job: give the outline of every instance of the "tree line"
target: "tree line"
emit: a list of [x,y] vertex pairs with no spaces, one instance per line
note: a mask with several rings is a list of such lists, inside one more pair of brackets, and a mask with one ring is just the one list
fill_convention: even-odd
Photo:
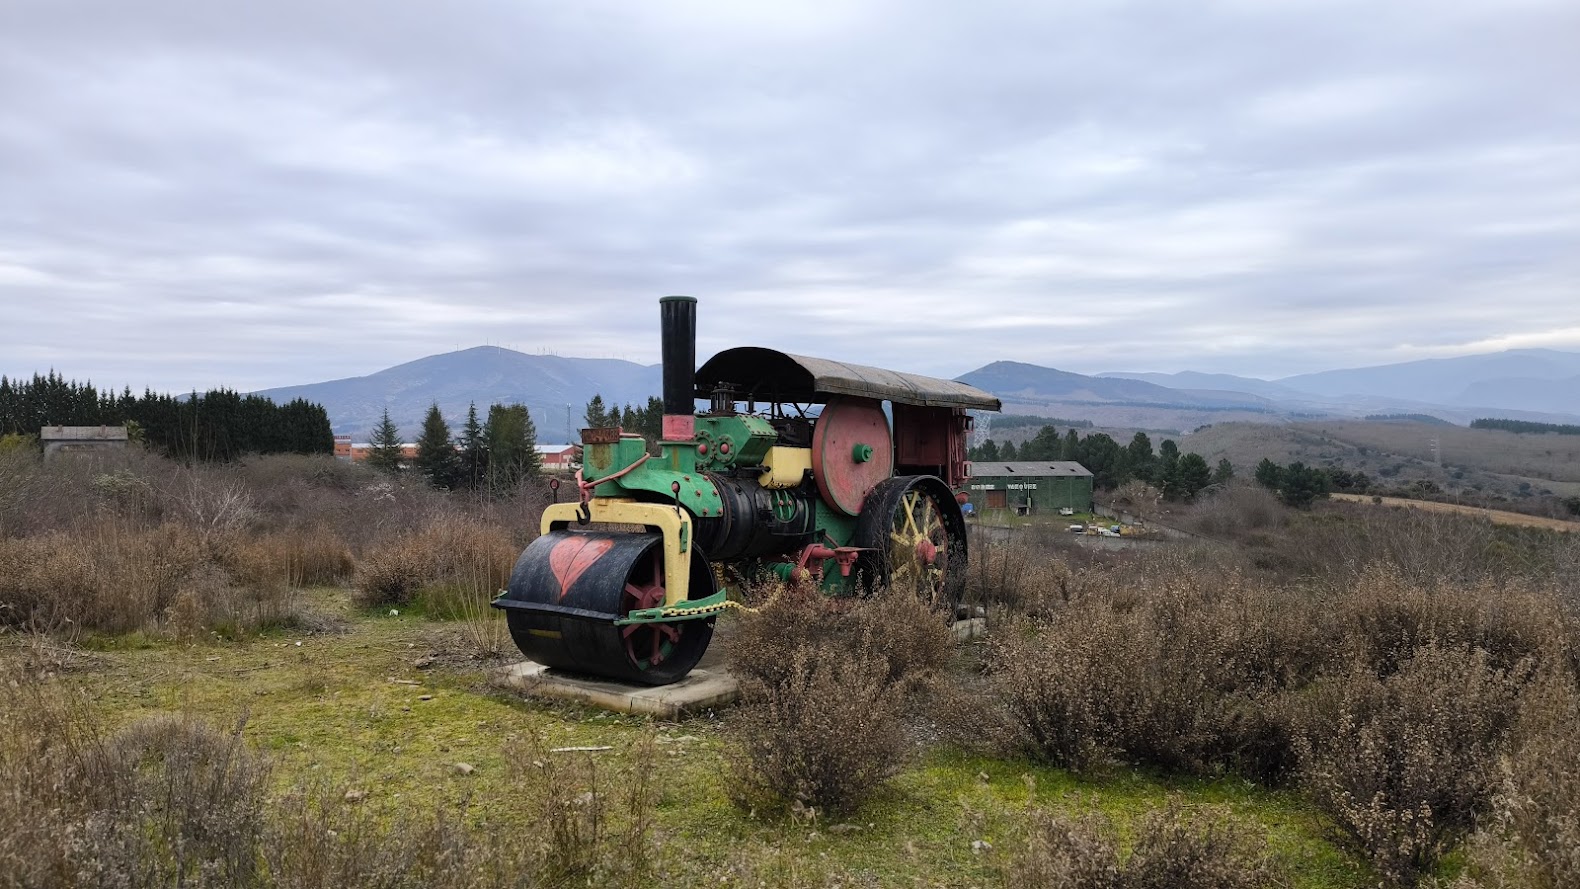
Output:
[[1097,432],[1082,436],[1072,427],[1062,436],[1054,425],[1044,425],[1037,434],[1018,446],[1010,440],[1000,444],[991,439],[969,449],[968,456],[972,461],[1075,461],[1092,473],[1094,488],[1111,490],[1131,481],[1139,481],[1158,488],[1166,500],[1189,500],[1211,485],[1227,483],[1234,475],[1232,464],[1226,459],[1220,460],[1216,469],[1209,467],[1205,459],[1196,453],[1181,453],[1176,442],[1165,439],[1155,453],[1150,437],[1138,431],[1127,445],[1122,446],[1106,433]]
[[[492,404],[481,421],[475,403],[469,404],[467,416],[458,434],[452,434],[452,428],[435,402],[426,413],[410,467],[433,487],[446,490],[481,491],[498,496],[515,492],[522,484],[540,478],[542,470],[535,425],[526,406],[519,404]],[[400,431],[386,409],[370,440],[367,463],[374,469],[394,474],[407,468]]]
[[[370,439],[369,466],[393,474],[411,466],[433,487],[450,490],[476,490],[498,495],[514,492],[522,483],[538,479],[542,473],[535,424],[527,407],[521,404],[491,405],[481,421],[475,403],[469,405],[467,417],[456,434],[436,402],[425,415],[414,458],[406,461],[400,432],[386,410]],[[661,398],[650,397],[645,405],[610,406],[596,393],[583,409],[586,428],[619,427],[642,435],[653,446],[661,437],[663,406]]]
[[299,398],[280,406],[268,398],[222,388],[180,397],[148,390],[138,397],[127,387],[122,392],[100,391],[91,384],[68,381],[53,371],[46,375],[35,374],[31,380],[12,380],[0,375],[0,435],[36,436],[43,426],[127,426],[130,437],[181,461],[229,461],[249,453],[332,454],[333,436],[328,414],[322,406]]
[[607,406],[599,393],[595,394],[585,407],[584,420],[587,428],[606,428],[619,427],[626,431],[642,435],[650,445],[656,445],[662,436],[663,402],[659,397],[650,397],[645,405],[638,406],[632,404]]
[[1564,435],[1580,435],[1580,425],[1557,424],[1490,418],[1474,419],[1470,424],[1470,428],[1483,429],[1495,429],[1519,433],[1554,433]]

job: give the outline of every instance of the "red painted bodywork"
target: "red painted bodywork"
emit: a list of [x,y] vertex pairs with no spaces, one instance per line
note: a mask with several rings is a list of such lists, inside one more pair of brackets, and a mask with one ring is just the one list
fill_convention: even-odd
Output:
[[971,417],[962,408],[930,407],[894,403],[893,408],[897,474],[929,474],[938,476],[953,488],[968,480],[967,439],[971,424]]

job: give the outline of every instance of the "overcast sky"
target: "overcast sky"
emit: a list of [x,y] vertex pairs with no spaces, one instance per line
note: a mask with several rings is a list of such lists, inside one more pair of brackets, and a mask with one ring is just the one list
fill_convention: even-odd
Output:
[[254,389],[358,375],[431,354],[483,344],[577,356],[658,362],[657,296],[682,292],[700,298],[701,355],[747,343],[949,377],[1003,358],[1082,372],[1196,369],[1266,376],[1528,346],[1580,350],[1580,9],[1576,0],[994,2],[711,2],[222,0],[0,0],[0,373],[47,371],[118,387]]

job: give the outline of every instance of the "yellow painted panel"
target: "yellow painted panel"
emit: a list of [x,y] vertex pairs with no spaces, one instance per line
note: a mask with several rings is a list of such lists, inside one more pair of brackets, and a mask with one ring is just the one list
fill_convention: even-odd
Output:
[[[689,513],[672,505],[639,502],[624,498],[594,497],[588,502],[591,523],[637,524],[659,528],[663,536],[666,595],[665,606],[684,601],[689,598],[690,561],[689,547],[692,536],[692,521]],[[539,532],[547,534],[555,524],[576,525],[581,505],[576,502],[555,503],[544,509]]]
[[805,473],[811,469],[811,449],[785,446],[776,446],[770,448],[762,463],[763,473],[758,482],[764,487],[771,489],[785,489],[799,486],[805,478]]

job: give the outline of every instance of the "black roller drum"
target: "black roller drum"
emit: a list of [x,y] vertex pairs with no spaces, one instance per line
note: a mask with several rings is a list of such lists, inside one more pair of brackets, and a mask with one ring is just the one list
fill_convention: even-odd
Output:
[[[668,623],[616,626],[613,622],[635,609],[661,606],[665,602],[664,553],[661,534],[560,530],[540,536],[522,554],[514,567],[507,592],[493,604],[505,610],[512,637],[525,656],[549,667],[649,685],[669,684],[683,678],[698,663],[712,636],[714,617]],[[692,547],[689,598],[701,598],[714,593],[713,574],[699,552]]]

